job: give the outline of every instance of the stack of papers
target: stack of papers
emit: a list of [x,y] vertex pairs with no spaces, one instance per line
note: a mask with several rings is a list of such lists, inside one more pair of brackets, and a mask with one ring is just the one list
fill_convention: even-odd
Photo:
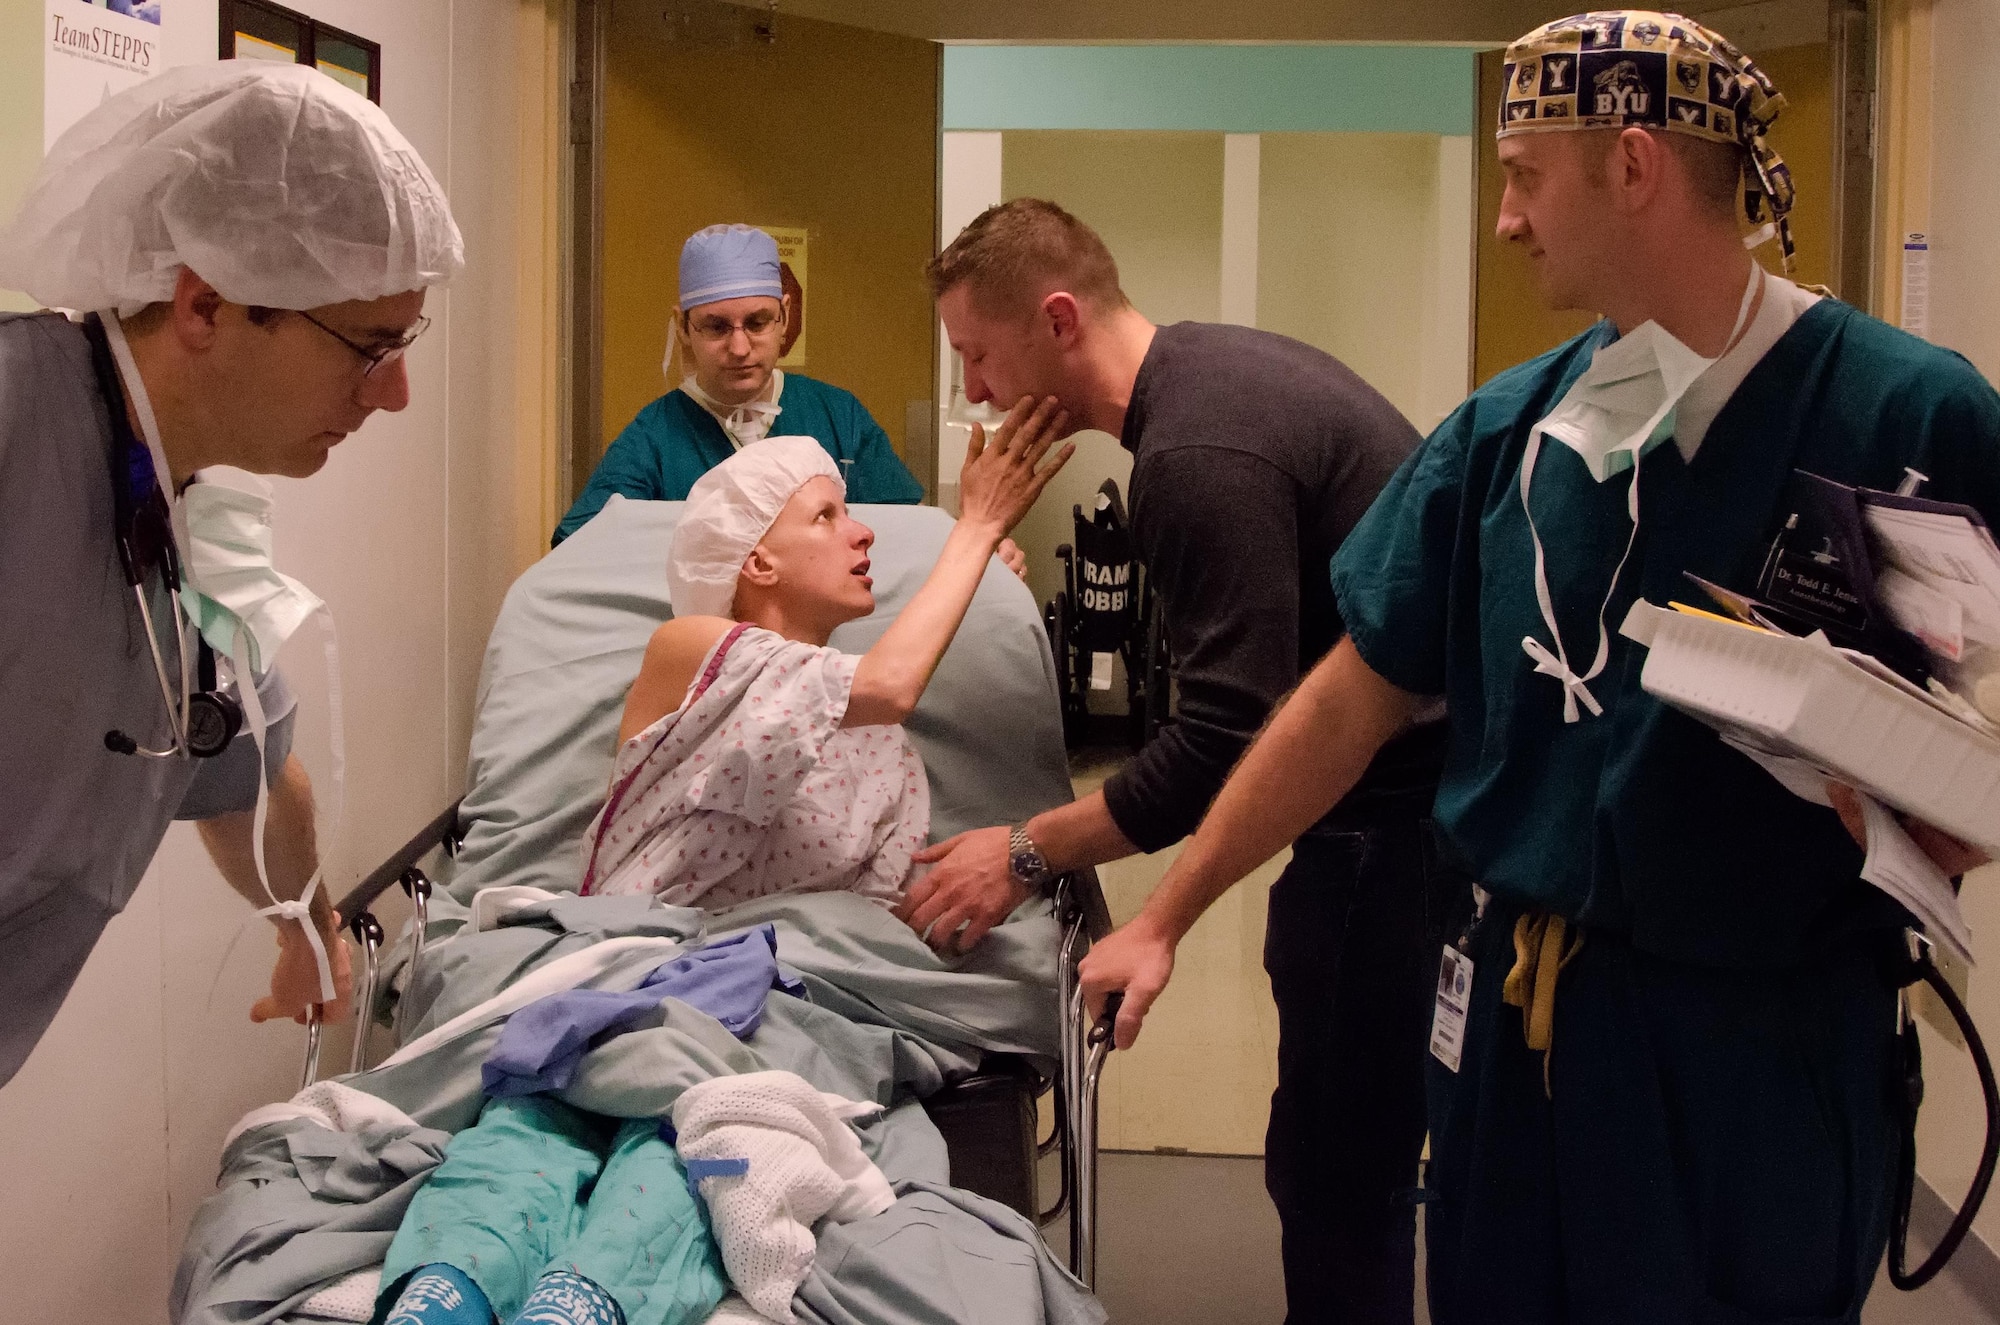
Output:
[[1920,638],[1932,652],[1953,663],[1962,660],[1968,642],[2000,648],[2000,551],[1987,527],[1968,512],[1888,494],[1862,494],[1862,518],[1882,566],[1876,577],[1876,598],[1898,627]]
[[1905,832],[1889,809],[1893,807],[2000,856],[2000,739],[1940,697],[1927,693],[1864,654],[1835,647],[1822,636],[1803,638],[1682,606],[1672,610],[1637,602],[1620,630],[1650,649],[1640,684],[1650,693],[1716,728],[1730,744],[1761,764],[1795,794],[1825,805],[1829,778],[1853,786],[1863,799],[1869,849],[1862,877],[1904,903],[1930,936],[1970,963],[1970,936],[1951,883]]

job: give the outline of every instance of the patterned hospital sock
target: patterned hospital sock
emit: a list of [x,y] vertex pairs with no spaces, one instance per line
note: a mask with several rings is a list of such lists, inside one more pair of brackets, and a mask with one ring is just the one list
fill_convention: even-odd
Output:
[[434,1263],[420,1268],[412,1275],[383,1325],[494,1325],[495,1316],[482,1290],[458,1269],[448,1264]]
[[511,1325],[624,1325],[625,1315],[616,1300],[601,1286],[589,1279],[570,1271],[550,1271],[538,1280]]

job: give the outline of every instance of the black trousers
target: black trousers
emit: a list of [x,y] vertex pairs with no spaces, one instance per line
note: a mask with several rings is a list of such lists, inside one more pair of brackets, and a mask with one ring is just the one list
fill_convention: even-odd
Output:
[[1271,892],[1264,960],[1279,1016],[1278,1076],[1266,1142],[1266,1186],[1281,1218],[1288,1325],[1410,1324],[1413,1319],[1416,1195],[1426,1122],[1425,1067],[1437,973],[1444,945],[1456,939],[1470,916],[1470,880],[1440,857],[1428,815],[1430,795],[1423,793],[1371,805],[1367,812],[1320,824],[1295,844],[1292,861]]

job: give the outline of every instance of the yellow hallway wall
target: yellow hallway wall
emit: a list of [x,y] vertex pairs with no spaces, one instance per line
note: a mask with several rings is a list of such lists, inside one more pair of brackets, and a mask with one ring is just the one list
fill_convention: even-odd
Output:
[[651,0],[617,0],[609,24],[604,113],[603,320],[603,446],[668,385],[660,372],[667,325],[677,292],[679,248],[686,236],[711,223],[734,222],[808,229],[808,361],[802,372],[858,394],[907,460],[907,404],[931,399],[934,362],[932,307],[921,276],[936,234],[939,48],[929,42],[781,15],[775,42],[718,47],[672,43],[659,5]]
[[[0,218],[11,218],[42,159],[44,55],[42,41],[43,26],[47,21],[43,5],[0,7]],[[33,310],[36,303],[20,292],[0,290],[0,310]]]
[[[1261,141],[1257,325],[1315,346],[1339,358],[1413,421],[1423,427],[1427,299],[1420,279],[1431,267],[1436,249],[1439,137],[1410,133],[1269,133]],[[1463,334],[1457,356],[1462,391]]]

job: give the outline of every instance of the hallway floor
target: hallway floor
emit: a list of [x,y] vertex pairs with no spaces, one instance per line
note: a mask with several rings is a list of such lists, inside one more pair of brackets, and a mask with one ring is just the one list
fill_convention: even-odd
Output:
[[[1276,1214],[1263,1190],[1260,1159],[1115,1152],[1101,1156],[1099,1291],[1115,1325],[1278,1325],[1285,1314]],[[1983,1311],[1949,1269],[1939,1279],[1913,1295],[1897,1292],[1881,1276],[1864,1314],[1864,1325],[2000,1325],[2000,1318]],[[1067,1226],[1060,1221],[1046,1232],[1060,1255],[1067,1245]],[[1414,1314],[1417,1325],[1429,1325],[1420,1291]]]

